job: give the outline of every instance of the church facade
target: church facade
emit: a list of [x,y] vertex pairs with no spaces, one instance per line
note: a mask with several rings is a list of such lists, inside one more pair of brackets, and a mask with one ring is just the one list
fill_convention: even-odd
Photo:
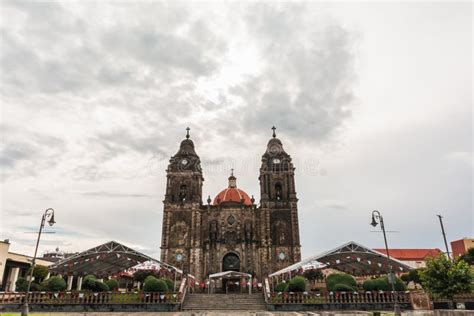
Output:
[[281,141],[277,138],[273,128],[273,134],[262,157],[259,179],[260,185],[260,200],[257,206],[256,199],[237,187],[237,180],[233,173],[228,177],[228,186],[212,199],[208,196],[207,201],[203,202],[202,191],[204,179],[199,157],[196,152],[194,144],[190,138],[189,128],[186,137],[181,143],[178,151],[171,159],[168,167],[162,226],[161,260],[180,268],[200,279],[204,279],[210,274],[229,270],[250,273],[259,278],[301,260],[297,202],[293,165],[290,155],[285,152]]

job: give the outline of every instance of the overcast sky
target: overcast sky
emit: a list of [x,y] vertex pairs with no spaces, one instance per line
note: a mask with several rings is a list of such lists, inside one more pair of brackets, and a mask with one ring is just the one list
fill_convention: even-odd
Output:
[[159,258],[166,165],[176,151],[188,125],[202,163],[205,181],[203,195],[213,197],[227,185],[228,170],[234,167],[238,187],[258,197],[258,168],[273,126],[295,163],[302,248],[304,258],[352,240],[374,248],[383,246],[382,235],[369,226],[371,210],[380,209],[387,225],[389,246],[407,248],[436,247],[444,249],[437,214],[443,214],[449,241],[473,235],[472,68],[472,8],[470,3],[279,3],[247,4],[130,2],[47,2],[2,1],[0,22],[1,172],[1,239],[10,239],[12,251],[32,254],[36,235],[25,233],[37,230],[42,212],[49,207],[55,208],[57,225],[45,229],[57,233],[44,235],[39,252],[56,248],[78,252],[113,239]]

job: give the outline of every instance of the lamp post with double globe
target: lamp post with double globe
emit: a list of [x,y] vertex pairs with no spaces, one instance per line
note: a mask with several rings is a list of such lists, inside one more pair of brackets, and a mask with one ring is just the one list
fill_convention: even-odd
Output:
[[41,222],[38,234],[35,250],[31,265],[27,289],[25,294],[24,301],[21,312],[21,316],[27,316],[29,312],[28,300],[29,296],[30,289],[33,277],[33,274],[36,263],[36,258],[39,244],[42,231],[45,225],[46,220],[48,219],[48,223],[51,227],[55,224],[54,215],[54,209],[48,207],[45,211],[41,218]]
[[395,288],[395,281],[396,281],[395,277],[390,260],[389,250],[387,241],[385,228],[383,218],[379,211],[375,210],[372,213],[372,219],[371,226],[376,227],[379,222],[383,233],[385,246],[386,250],[387,260],[387,264],[389,268],[389,273],[388,280],[391,285],[394,296],[394,312],[395,316],[401,316],[400,306],[398,302],[398,296],[397,292]]

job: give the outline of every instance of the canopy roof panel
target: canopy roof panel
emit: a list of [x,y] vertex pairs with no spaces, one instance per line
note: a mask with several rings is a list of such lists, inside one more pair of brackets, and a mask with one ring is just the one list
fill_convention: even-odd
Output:
[[251,274],[243,273],[244,272],[229,271],[225,271],[223,272],[215,273],[210,275],[209,278],[210,279],[214,278],[233,277],[251,277]]
[[114,241],[109,242],[64,259],[50,266],[49,269],[52,272],[65,275],[83,275],[92,274],[98,277],[106,277],[128,269],[146,261],[152,261],[165,268],[174,270],[179,273],[183,272],[177,268],[146,255]]
[[[389,268],[386,255],[382,253],[369,248],[355,242],[351,241],[336,248],[320,254],[312,256],[285,268],[270,274],[270,277],[294,271],[309,265],[319,265],[324,268],[330,268],[354,275],[358,276],[363,275],[375,275],[389,272]],[[390,257],[389,261],[395,273],[410,271],[412,267],[396,259]]]

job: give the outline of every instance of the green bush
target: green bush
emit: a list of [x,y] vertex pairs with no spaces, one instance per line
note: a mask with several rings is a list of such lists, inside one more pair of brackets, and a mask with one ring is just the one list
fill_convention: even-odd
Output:
[[109,291],[109,287],[104,283],[99,281],[95,281],[95,288],[94,292],[105,292]]
[[95,291],[96,289],[96,277],[93,275],[88,275],[83,278],[82,287],[82,289],[91,291]]
[[18,279],[15,284],[16,286],[16,291],[21,292],[25,292],[27,290],[28,282],[26,279],[27,278],[18,278]]
[[[392,287],[390,283],[388,281],[388,277],[383,277],[371,280],[366,280],[363,284],[363,286],[364,290],[369,291],[392,291]],[[406,290],[406,286],[404,282],[400,279],[396,277],[395,290],[398,291],[402,291]]]
[[149,275],[144,279],[143,283],[144,283],[151,279],[159,279],[153,275]]
[[163,278],[162,280],[166,283],[169,291],[173,291],[174,287],[174,283],[171,279],[167,278]]
[[288,290],[288,283],[283,282],[276,284],[275,291],[278,292],[287,292]]
[[67,286],[66,281],[61,277],[57,276],[53,276],[47,280],[47,290],[52,291],[62,291],[66,290]]
[[338,292],[340,291],[351,292],[355,291],[355,289],[348,285],[344,284],[336,284],[334,287],[334,291]]
[[334,273],[327,276],[326,281],[326,286],[329,291],[335,291],[335,286],[338,284],[344,284],[354,289],[357,288],[357,283],[355,279],[350,275],[345,273]]
[[375,283],[373,279],[368,279],[363,282],[362,286],[365,291],[374,291],[375,289]]
[[306,288],[305,278],[301,276],[294,276],[289,282],[288,291],[295,292],[303,292],[307,289]]
[[168,291],[168,287],[165,281],[160,279],[160,280],[154,277],[150,278],[148,278],[144,284],[143,289],[146,292],[166,292]]
[[113,279],[110,279],[105,282],[105,283],[108,287],[110,291],[114,291],[118,289],[119,288],[119,284],[117,280]]

